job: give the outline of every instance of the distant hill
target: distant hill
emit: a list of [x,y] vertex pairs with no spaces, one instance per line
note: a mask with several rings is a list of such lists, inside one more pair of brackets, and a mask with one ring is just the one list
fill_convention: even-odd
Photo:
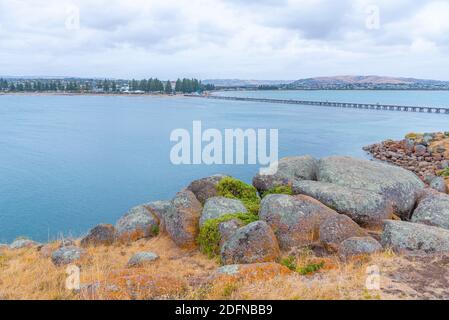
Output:
[[376,76],[370,75],[372,76],[345,76],[323,77],[319,77],[303,79],[287,84],[287,87],[293,89],[384,89],[445,89],[449,88],[449,81],[425,80],[421,79],[394,77],[388,77]]
[[209,79],[201,81],[205,84],[212,84],[217,87],[228,88],[238,87],[245,88],[255,88],[261,86],[275,86],[281,89],[307,89],[311,90],[316,89],[391,89],[408,90],[412,89],[435,90],[449,90],[449,81],[428,80],[411,78],[377,76],[373,75],[363,76],[357,76],[346,75],[342,76],[318,77],[295,80],[254,80],[232,79]]

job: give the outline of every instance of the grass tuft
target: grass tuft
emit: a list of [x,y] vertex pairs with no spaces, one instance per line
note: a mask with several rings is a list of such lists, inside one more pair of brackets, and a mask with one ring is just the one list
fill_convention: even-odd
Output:
[[280,264],[286,267],[292,271],[296,271],[297,270],[297,266],[295,257],[291,256],[284,258],[280,261]]
[[303,267],[298,268],[297,271],[299,273],[302,275],[309,275],[314,273],[318,271],[323,268],[325,264],[324,262],[319,262],[321,263],[312,263],[307,265]]
[[282,259],[280,263],[292,271],[296,272],[302,275],[310,275],[318,271],[324,267],[325,265],[324,261],[318,262],[316,263],[310,262],[304,265],[300,266],[297,265],[297,262],[295,257],[293,256],[289,256],[283,259]]
[[151,234],[154,236],[158,236],[160,232],[160,229],[158,225],[153,225],[151,228]]
[[283,186],[278,186],[271,189],[262,193],[262,198],[266,197],[267,195],[274,194],[281,194],[292,195],[294,194],[291,186],[289,185],[285,185]]
[[449,177],[449,168],[445,168],[440,174],[440,176],[447,177]]

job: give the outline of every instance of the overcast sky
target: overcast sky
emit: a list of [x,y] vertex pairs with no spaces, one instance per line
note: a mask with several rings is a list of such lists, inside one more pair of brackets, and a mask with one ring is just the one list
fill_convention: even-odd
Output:
[[130,78],[158,77],[164,79],[173,79],[177,77],[266,79],[296,79],[315,76],[356,74],[365,75],[372,74],[449,80],[449,1],[383,0],[192,0],[0,0],[0,75],[35,75]]

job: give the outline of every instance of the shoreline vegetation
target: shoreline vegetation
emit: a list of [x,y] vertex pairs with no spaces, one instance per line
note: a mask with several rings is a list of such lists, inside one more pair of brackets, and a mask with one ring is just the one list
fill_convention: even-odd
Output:
[[[168,201],[157,201],[133,207],[113,225],[101,224],[94,227],[82,239],[64,239],[42,244],[20,237],[10,245],[0,245],[0,271],[3,276],[0,285],[0,299],[275,299],[434,299],[449,298],[447,260],[449,256],[449,195],[433,184],[427,185],[412,171],[385,163],[339,156],[316,159],[310,156],[294,156],[280,160],[278,173],[270,175],[255,175],[252,185],[225,175],[216,175],[193,181]],[[442,156],[441,163],[449,159],[440,144],[449,134],[408,134],[406,139],[413,140],[414,150],[423,151],[417,146],[426,141],[430,147],[439,142],[438,155]],[[81,268],[81,287],[75,290],[65,289],[65,270],[71,264]],[[375,286],[367,289],[367,272],[374,264],[378,269],[377,278],[371,281]],[[432,272],[428,271],[430,260]]]
[[145,79],[141,80],[112,80],[106,79],[102,80],[88,79],[7,79],[0,78],[0,93],[10,94],[8,93],[34,93],[75,94],[145,94],[164,94],[169,95],[179,93],[187,94],[192,93],[200,93],[204,91],[210,91],[215,89],[214,85],[208,84],[204,85],[199,79],[178,79],[175,81],[162,81],[156,78]]
[[449,91],[449,81],[444,81],[368,76],[335,76],[337,77],[311,78],[294,81],[246,80],[231,79],[200,80],[194,78],[190,79],[185,78],[174,81],[153,78],[137,80],[121,79],[94,79],[69,77],[65,78],[11,77],[0,77],[0,94],[31,93],[29,94],[42,93],[65,95],[94,95],[108,94],[112,95],[127,94],[158,94],[163,95],[200,93],[210,91],[265,91],[269,90],[274,91],[360,91]]
[[83,92],[24,92],[0,92],[0,96],[60,96],[92,96],[115,97],[161,97],[168,98],[172,97],[181,98],[186,96],[182,93],[175,93],[169,94],[161,92],[162,93],[105,93]]

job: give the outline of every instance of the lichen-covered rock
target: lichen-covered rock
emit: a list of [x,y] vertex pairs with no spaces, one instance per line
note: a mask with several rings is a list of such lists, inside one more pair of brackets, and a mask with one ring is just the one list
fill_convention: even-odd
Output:
[[286,195],[268,195],[262,201],[259,215],[260,219],[266,221],[270,226],[274,232],[279,242],[280,247],[284,250],[289,250],[294,247],[307,245],[318,239],[319,227],[323,221],[332,216],[336,216],[339,214],[313,198],[303,195],[292,196]]
[[420,200],[418,205],[413,214],[411,220],[412,222],[425,224],[439,227],[449,229],[449,195],[437,192],[427,192],[425,196]]
[[77,261],[83,257],[86,253],[87,252],[83,249],[75,246],[66,246],[68,247],[63,247],[58,249],[52,253],[51,258],[52,262],[57,266],[65,265],[73,263]]
[[340,213],[348,216],[360,225],[367,227],[376,227],[382,225],[383,220],[391,218],[393,211],[392,205],[386,200],[384,196],[372,191],[352,188],[324,182],[308,181],[298,181],[293,184],[293,192],[296,194],[303,194],[311,197],[317,200]]
[[[165,200],[161,201],[155,201],[144,205],[158,218],[159,222],[159,233],[161,233],[165,232],[165,217],[167,213],[171,206],[171,201],[168,201]],[[154,236],[154,231],[153,234]]]
[[344,240],[340,245],[339,254],[343,257],[348,257],[367,254],[371,254],[376,253],[382,251],[382,246],[378,241],[371,237],[354,237]]
[[414,147],[414,151],[417,157],[418,156],[423,156],[427,151],[427,147],[421,144],[419,144]]
[[286,267],[277,263],[271,262],[265,262],[267,263],[244,264],[226,265],[219,268],[213,273],[209,279],[213,283],[228,283],[234,281],[245,280],[247,281],[268,280],[279,276],[292,274],[293,272]]
[[442,193],[447,194],[448,192],[448,190],[445,179],[442,177],[434,177],[430,182],[430,187],[435,190]]
[[328,250],[333,251],[338,251],[340,244],[345,240],[354,237],[364,237],[368,236],[368,233],[360,227],[360,226],[347,216],[343,215],[336,215],[338,216],[333,216],[327,219],[321,224],[319,232],[320,241]]
[[127,266],[130,267],[138,267],[155,261],[159,259],[158,255],[152,252],[141,252],[133,255],[128,262]]
[[41,258],[46,258],[44,259],[50,258],[52,254],[55,249],[55,244],[50,243],[43,245],[39,250],[39,254]]
[[247,210],[243,203],[239,200],[222,197],[212,197],[214,198],[209,198],[206,202],[204,206],[200,220],[200,227],[207,221],[211,219],[215,219],[227,214],[242,213],[247,213]]
[[75,245],[75,240],[70,238],[64,238],[59,241],[59,247],[71,246]]
[[169,235],[179,247],[187,249],[192,249],[197,246],[196,241],[199,231],[199,220],[201,216],[202,208],[201,204],[190,190],[184,190],[179,192],[172,201],[166,216],[166,228]]
[[352,188],[368,190],[381,194],[391,202],[396,213],[403,218],[408,219],[415,205],[417,198],[419,192],[425,187],[423,182],[413,173],[402,168],[382,163],[346,157],[328,157],[320,160],[318,166],[318,181],[326,182]]
[[100,224],[89,231],[89,232],[81,241],[81,246],[85,247],[89,246],[110,245],[116,240],[116,231],[114,226],[109,224]]
[[221,249],[221,260],[223,264],[244,264],[268,262],[274,261],[278,259],[280,254],[279,245],[273,232],[267,223],[263,221],[257,221],[239,229],[224,243]]
[[385,223],[384,230],[381,237],[381,242],[384,247],[390,247],[398,251],[422,251],[427,253],[444,252],[449,251],[449,230],[437,227],[408,222],[387,220]]
[[261,194],[276,187],[286,185],[291,185],[296,180],[316,180],[317,168],[317,160],[310,156],[302,156],[298,157],[290,157],[281,159],[277,164],[278,165],[277,172],[273,174],[259,174],[254,177],[253,182],[254,186]]
[[154,210],[151,210],[149,205],[141,205],[135,207],[131,209],[123,216],[118,220],[115,226],[117,232],[117,236],[120,240],[125,241],[134,241],[142,238],[146,238],[151,237],[155,235],[159,232],[159,227],[160,221]]
[[189,190],[193,192],[198,200],[203,204],[210,198],[219,196],[216,187],[223,178],[227,176],[219,174],[212,176],[193,181],[187,188]]
[[218,231],[220,235],[220,247],[240,228],[244,226],[243,222],[241,220],[237,219],[233,219],[228,221],[223,222],[218,225]]
[[16,249],[31,248],[35,247],[39,245],[38,243],[32,240],[28,239],[17,239],[9,246],[11,250],[12,249]]
[[41,258],[45,258],[46,259],[50,258],[53,252],[57,249],[70,246],[75,246],[75,240],[69,238],[65,238],[54,242],[47,243],[38,248],[38,251]]

